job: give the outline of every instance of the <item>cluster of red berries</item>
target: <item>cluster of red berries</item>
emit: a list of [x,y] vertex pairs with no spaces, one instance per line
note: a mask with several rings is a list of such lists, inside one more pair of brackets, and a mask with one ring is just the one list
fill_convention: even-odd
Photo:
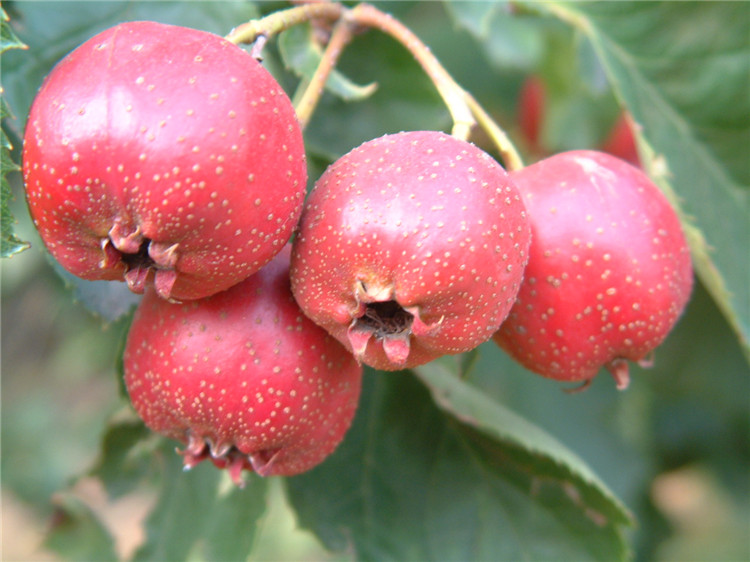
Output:
[[678,218],[664,196],[639,169],[601,152],[581,151],[558,154],[510,174],[482,150],[467,142],[436,131],[401,132],[365,142],[327,168],[305,201],[306,171],[304,141],[289,99],[270,74],[244,50],[210,33],[148,22],[118,25],[92,38],[61,61],[46,80],[32,105],[25,137],[23,171],[31,215],[49,251],[66,269],[85,279],[124,279],[135,293],[145,293],[132,322],[124,355],[125,383],[135,409],[151,429],[183,442],[187,468],[207,458],[239,480],[243,468],[265,475],[292,475],[313,468],[335,449],[350,425],[359,399],[363,364],[390,372],[420,365],[444,355],[466,352],[492,339],[532,371],[563,381],[588,381],[605,365],[623,388],[627,383],[627,360],[643,361],[670,331],[688,300],[692,283],[691,261]]

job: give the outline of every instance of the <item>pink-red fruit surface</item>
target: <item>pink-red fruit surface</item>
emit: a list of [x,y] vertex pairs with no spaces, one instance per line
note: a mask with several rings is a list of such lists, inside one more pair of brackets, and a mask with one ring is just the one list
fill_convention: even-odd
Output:
[[291,265],[292,290],[305,313],[349,348],[361,362],[381,370],[397,370],[423,364],[440,356],[465,352],[490,339],[510,310],[520,285],[528,253],[530,231],[526,212],[518,190],[499,164],[472,144],[433,130],[391,134],[367,142],[341,157],[325,171],[308,197],[294,244]]
[[303,142],[292,105],[273,77],[248,53],[216,35],[192,29],[144,21],[119,24],[90,39],[58,63],[43,84],[31,107],[24,143],[23,172],[31,215],[48,250],[67,270],[85,279],[125,280],[137,294],[153,283],[161,297],[183,300],[203,297],[228,288],[256,271],[282,249],[297,222],[305,194],[306,168]]
[[677,214],[664,195],[642,171],[615,157],[597,151],[573,151],[552,156],[511,174],[523,195],[532,226],[532,242],[523,284],[511,313],[495,337],[496,342],[530,370],[561,381],[589,381],[604,366],[614,375],[619,388],[625,388],[629,382],[627,360],[643,362],[665,338],[681,314],[690,296],[693,278],[690,254]]
[[226,467],[238,484],[242,469],[252,470],[263,476],[300,474],[320,463],[337,447],[351,423],[360,393],[362,368],[337,341],[305,317],[290,294],[288,270],[289,250],[285,249],[273,261],[251,277],[224,292],[205,299],[175,304],[158,297],[153,289],[147,290],[134,318],[124,353],[125,382],[133,406],[148,426],[155,431],[185,443],[184,462],[188,468],[207,458],[222,468]]

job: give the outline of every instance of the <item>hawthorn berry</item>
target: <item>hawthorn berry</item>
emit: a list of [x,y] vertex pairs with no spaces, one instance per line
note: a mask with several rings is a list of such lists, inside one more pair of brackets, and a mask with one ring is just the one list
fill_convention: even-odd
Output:
[[306,167],[303,140],[291,102],[273,77],[247,52],[216,35],[198,30],[139,20],[115,26],[90,39],[59,62],[45,80],[31,107],[24,141],[23,172],[31,215],[45,245],[62,266],[83,279],[125,280],[133,291],[139,293],[152,283],[161,297],[183,300],[204,297],[234,285],[266,264],[288,241],[301,211],[306,185]]
[[542,135],[546,113],[546,89],[541,77],[537,75],[530,75],[523,83],[519,93],[518,108],[518,126],[523,139],[531,153],[538,154],[543,153],[542,142]]
[[361,362],[381,370],[396,370],[419,365],[443,355],[465,352],[488,340],[508,314],[519,288],[528,254],[530,230],[523,202],[515,186],[499,163],[472,144],[433,130],[389,134],[362,144],[333,163],[318,180],[305,205],[293,247],[291,267],[292,290],[303,311],[350,349]]
[[[523,141],[532,155],[537,156],[550,153],[545,146],[542,138],[545,124],[549,119],[547,112],[547,90],[541,76],[537,74],[533,74],[525,79],[519,92],[517,111],[518,117],[518,127]],[[616,121],[598,148],[602,151],[622,159],[636,166],[640,166],[640,162],[633,129],[635,125],[627,112],[623,111],[619,115]]]
[[690,296],[693,278],[689,249],[677,213],[657,186],[640,170],[624,161],[602,152],[581,150],[557,154],[510,174],[523,194],[531,223],[532,241],[524,281],[511,314],[493,339],[529,370],[562,381],[590,381],[603,366],[612,373],[620,390],[629,384],[628,361],[644,362],[669,333],[681,314]]
[[362,369],[349,352],[323,330],[307,319],[294,301],[289,286],[289,251],[288,246],[259,272],[227,290],[207,298],[176,304],[158,297],[154,288],[148,288],[135,314],[124,352],[125,384],[134,407],[150,429],[185,443],[184,462],[187,469],[208,458],[219,468],[227,468],[237,484],[243,469],[252,470],[263,476],[299,474],[322,462],[338,445],[350,425],[356,409],[361,385]]
[[602,151],[625,160],[635,166],[640,167],[640,160],[633,130],[634,126],[633,122],[628,113],[622,112],[619,116],[608,135],[602,143],[601,148]]

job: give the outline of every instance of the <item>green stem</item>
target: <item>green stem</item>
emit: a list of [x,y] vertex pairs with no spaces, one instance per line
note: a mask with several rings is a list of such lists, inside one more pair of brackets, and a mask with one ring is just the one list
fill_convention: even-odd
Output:
[[464,91],[448,73],[429,49],[412,31],[391,16],[368,4],[360,4],[351,9],[351,19],[359,25],[376,28],[392,37],[405,47],[420,64],[436,87],[451,115],[454,123],[452,131],[453,135],[464,140],[468,139],[471,129],[476,122],[464,98]]
[[323,19],[333,21],[339,20],[346,9],[340,4],[336,2],[315,2],[305,4],[270,14],[260,19],[252,20],[233,29],[225,38],[234,44],[247,43],[252,43],[260,37],[270,38],[296,25],[315,19]]
[[335,67],[343,50],[353,37],[351,25],[346,16],[337,22],[332,34],[314,74],[307,85],[295,108],[300,127],[304,130],[312,116],[324,89],[326,81]]
[[524,166],[521,156],[507,135],[487,113],[471,94],[464,92],[466,101],[481,127],[488,135],[493,142],[503,160],[505,167],[509,170],[517,170],[523,168]]
[[[352,39],[354,27],[376,28],[392,37],[405,47],[424,70],[437,89],[453,120],[452,134],[457,138],[468,140],[473,126],[477,124],[486,132],[495,145],[508,169],[515,170],[523,167],[523,162],[517,150],[505,133],[474,98],[455,81],[423,42],[409,29],[390,15],[366,3],[359,4],[350,9],[338,3],[325,1],[304,3],[305,4],[270,14],[260,19],[248,22],[234,29],[226,38],[233,43],[254,43],[261,38],[265,40],[293,26],[316,19],[337,22],[336,26],[318,67],[302,95],[296,108],[299,121],[303,128],[307,125],[322,94],[325,83],[338,62],[341,52]],[[265,41],[259,41],[253,54],[257,56]]]

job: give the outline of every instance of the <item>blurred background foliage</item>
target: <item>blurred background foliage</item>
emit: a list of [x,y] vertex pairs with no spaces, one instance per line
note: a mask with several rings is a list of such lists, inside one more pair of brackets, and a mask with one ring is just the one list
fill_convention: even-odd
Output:
[[[565,394],[559,384],[525,372],[490,343],[481,346],[472,362],[448,367],[462,374],[464,383],[552,436],[583,460],[570,462],[573,468],[588,467],[602,481],[591,486],[605,504],[610,491],[633,514],[637,525],[617,527],[628,546],[621,556],[644,560],[749,560],[750,380],[745,335],[747,293],[736,282],[749,281],[747,247],[747,221],[748,72],[748,10],[666,7],[661,3],[618,3],[606,9],[582,3],[575,13],[503,2],[427,2],[375,3],[413,29],[463,87],[472,93],[509,133],[530,161],[540,156],[518,125],[520,93],[531,75],[542,78],[547,92],[545,118],[538,144],[547,152],[601,146],[626,104],[645,127],[638,137],[642,151],[694,150],[685,156],[718,168],[730,195],[719,186],[712,197],[692,186],[669,184],[694,217],[699,206],[698,227],[711,240],[714,228],[736,238],[716,250],[720,272],[735,291],[735,300],[718,299],[714,281],[699,282],[685,315],[646,371],[634,366],[631,387],[623,394],[602,374],[584,394]],[[134,301],[117,285],[81,283],[59,275],[30,224],[18,173],[10,175],[15,234],[33,247],[2,262],[2,556],[3,560],[182,559],[324,560],[444,557],[504,558],[486,534],[506,535],[508,525],[519,523],[520,547],[550,535],[546,559],[573,559],[586,550],[555,523],[540,518],[541,510],[513,511],[509,495],[504,516],[477,515],[467,468],[453,448],[471,444],[486,457],[476,484],[508,495],[508,473],[490,471],[493,455],[511,451],[507,435],[488,445],[454,417],[457,404],[440,411],[413,376],[366,373],[364,407],[340,450],[318,470],[287,480],[253,478],[242,496],[226,491],[226,480],[208,465],[181,476],[173,445],[149,435],[128,410],[118,379],[118,358],[129,319],[121,313]],[[3,93],[15,117],[3,121],[17,163],[26,113],[40,82],[58,59],[97,32],[124,20],[149,19],[205,29],[223,35],[243,21],[289,6],[280,2],[4,2],[13,30],[30,49],[9,51],[2,56]],[[334,158],[366,140],[398,130],[450,128],[449,114],[417,64],[391,39],[374,31],[353,40],[338,68],[354,85],[378,84],[372,96],[351,103],[327,94],[305,133],[312,182]],[[637,85],[613,87],[626,73],[607,57],[609,51],[671,21],[670,46],[655,36],[633,48],[630,69],[674,68],[683,56],[717,56],[724,74],[665,72],[660,100],[674,100],[678,88],[721,100],[729,115],[691,107],[688,94],[658,110],[681,117],[692,144],[663,144],[668,126],[636,103]],[[299,80],[291,64],[310,36],[299,34],[268,43],[264,62],[292,97]],[[348,487],[378,493],[380,501],[365,506]],[[434,393],[437,366],[418,374]],[[569,22],[583,16],[595,33],[585,34]],[[586,557],[602,560],[610,550],[592,548]],[[443,503],[468,504],[463,510],[438,510]],[[442,457],[431,449],[435,435],[441,435]],[[413,501],[434,512],[423,521]],[[719,212],[725,203],[738,208],[730,218]],[[605,35],[614,23],[625,22],[617,34]],[[712,37],[718,28],[737,41]],[[490,151],[491,147],[479,133],[473,140]],[[442,498],[434,490],[451,482]],[[529,558],[546,558],[538,548]],[[652,58],[661,49],[665,61]]]

